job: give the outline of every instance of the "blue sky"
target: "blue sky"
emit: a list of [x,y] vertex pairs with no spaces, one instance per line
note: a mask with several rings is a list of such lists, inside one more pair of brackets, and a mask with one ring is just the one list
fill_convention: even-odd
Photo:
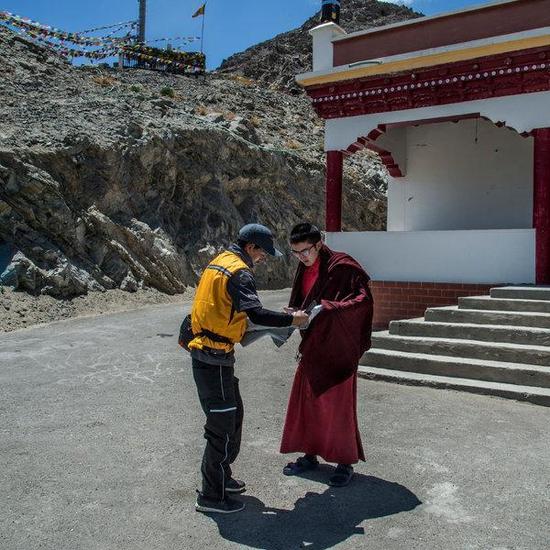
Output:
[[[223,59],[252,45],[299,26],[319,8],[321,0],[208,0],[205,24],[205,49],[209,68],[216,68]],[[78,31],[106,24],[129,20],[137,16],[138,0],[96,0],[89,2],[74,0],[0,0],[0,9],[69,31]],[[148,0],[148,17],[147,40],[163,37],[200,34],[201,24],[200,17],[192,20],[191,15],[203,2],[199,0]],[[406,0],[401,2],[428,15],[483,3],[482,0]]]

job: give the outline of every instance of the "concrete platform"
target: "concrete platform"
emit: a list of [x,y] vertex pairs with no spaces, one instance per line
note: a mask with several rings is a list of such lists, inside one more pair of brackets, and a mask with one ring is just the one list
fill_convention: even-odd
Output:
[[523,386],[516,384],[512,384],[452,376],[445,376],[420,372],[396,372],[394,365],[392,369],[364,366],[359,366],[359,377],[370,380],[384,381],[399,384],[415,386],[424,386],[441,389],[462,391],[471,393],[505,398],[550,407],[550,389],[531,386]]
[[[372,349],[364,355],[360,362],[362,366],[369,366],[397,370],[400,374],[405,371],[431,375],[438,375],[446,377],[452,377],[469,378],[472,382],[479,381],[487,381],[514,384],[521,386],[537,386],[547,389],[550,394],[550,368],[534,365],[458,357],[428,353],[419,353],[390,349],[372,348]],[[480,386],[482,390],[486,386]]]

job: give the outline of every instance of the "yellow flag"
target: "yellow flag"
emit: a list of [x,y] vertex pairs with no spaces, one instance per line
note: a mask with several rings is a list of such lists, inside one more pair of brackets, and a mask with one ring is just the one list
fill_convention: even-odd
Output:
[[191,16],[194,18],[205,14],[205,11],[206,1],[202,6],[198,8],[198,10]]

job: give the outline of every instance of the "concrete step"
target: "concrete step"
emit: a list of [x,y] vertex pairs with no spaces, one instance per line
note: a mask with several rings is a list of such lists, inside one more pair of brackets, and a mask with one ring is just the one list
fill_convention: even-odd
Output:
[[480,341],[475,341],[464,339],[438,338],[392,335],[388,331],[372,333],[372,348],[406,352],[486,360],[536,365],[547,367],[550,376],[550,347],[507,343],[499,343]]
[[522,386],[462,378],[431,375],[409,372],[404,372],[368,366],[360,366],[358,373],[361,378],[418,386],[425,386],[444,389],[448,389],[517,400],[544,406],[550,406],[550,390],[546,388],[541,388],[530,386]]
[[425,315],[426,321],[435,322],[460,323],[464,323],[486,325],[507,325],[525,327],[529,327],[550,328],[550,314],[534,312],[514,312],[483,310],[474,310],[460,309],[456,306],[446,306],[448,307],[428,308]]
[[458,324],[438,322],[429,322],[422,319],[411,319],[413,320],[391,321],[389,331],[393,335],[441,338],[452,338],[491,342],[513,343],[518,344],[544,346],[550,346],[550,329],[526,327],[520,327],[501,325],[483,325],[462,323]]
[[532,312],[550,313],[550,301],[546,300],[537,300],[513,299],[495,298],[487,296],[482,296],[478,297],[459,297],[458,304],[459,309],[473,309],[499,311]]
[[453,377],[526,386],[534,386],[550,389],[550,369],[542,366],[458,357],[400,351],[373,347],[361,358],[360,365],[364,366],[429,375]]
[[490,296],[494,298],[514,299],[543,300],[550,301],[550,287],[542,286],[518,286],[516,287],[510,286],[508,287],[504,287],[492,288],[490,291]]

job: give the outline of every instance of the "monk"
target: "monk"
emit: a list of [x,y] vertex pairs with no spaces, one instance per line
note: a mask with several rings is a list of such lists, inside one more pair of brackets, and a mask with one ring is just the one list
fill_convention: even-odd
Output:
[[295,277],[288,309],[307,309],[316,304],[322,305],[323,309],[312,321],[310,326],[301,332],[302,339],[299,350],[301,356],[290,395],[281,446],[281,453],[305,453],[302,457],[288,464],[283,470],[284,475],[298,475],[319,465],[318,457],[337,465],[329,480],[331,486],[346,486],[353,476],[353,464],[365,459],[359,432],[356,412],[357,370],[359,359],[370,346],[373,309],[373,299],[368,285],[369,277],[360,265],[347,254],[333,251],[323,244],[319,229],[310,223],[300,223],[292,229],[290,237],[291,253],[300,260]]

